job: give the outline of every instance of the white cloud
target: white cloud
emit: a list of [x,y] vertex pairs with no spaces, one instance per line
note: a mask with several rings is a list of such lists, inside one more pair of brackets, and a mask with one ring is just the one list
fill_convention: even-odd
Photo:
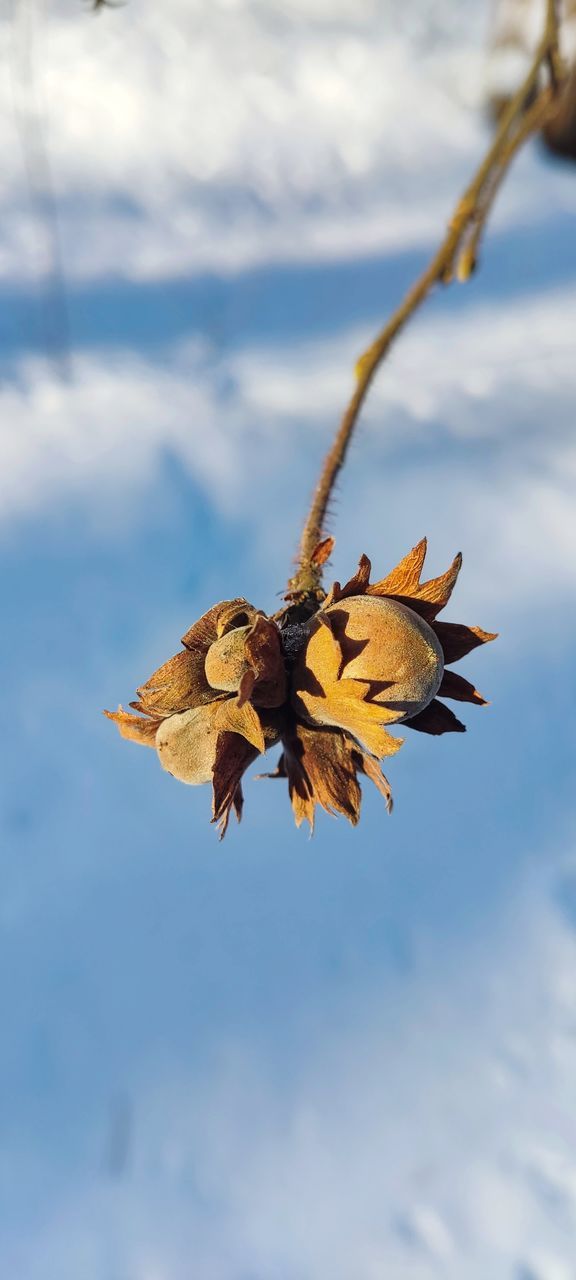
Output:
[[[143,0],[94,15],[65,1],[49,9],[16,7],[5,25],[7,70],[0,134],[4,164],[0,227],[0,270],[8,279],[35,279],[50,270],[53,251],[44,200],[47,181],[55,187],[66,276],[75,279],[116,273],[142,279],[180,273],[186,269],[233,271],[258,262],[332,257],[421,242],[442,225],[483,144],[482,101],[485,57],[485,19],[480,6],[447,0],[434,6],[385,4],[259,3],[255,0],[227,4],[197,0]],[[573,183],[562,170],[547,175],[547,195],[540,194],[533,165],[515,176],[515,195],[507,202],[508,216],[544,213],[551,194],[574,209]]]
[[[465,314],[428,312],[394,349],[375,383],[360,430],[361,456],[353,447],[338,513],[338,571],[345,572],[364,548],[377,560],[383,540],[381,505],[383,492],[387,503],[387,557],[393,530],[409,545],[424,532],[431,534],[431,556],[449,555],[461,544],[474,561],[475,598],[520,609],[531,602],[535,579],[541,597],[574,591],[576,554],[572,496],[576,466],[572,413],[576,382],[571,347],[572,292],[561,290],[487,306],[469,307]],[[0,392],[0,508],[4,521],[81,494],[97,517],[137,520],[139,496],[153,483],[163,451],[174,452],[221,514],[253,524],[262,559],[278,553],[283,541],[291,553],[322,448],[351,388],[353,361],[369,336],[364,329],[276,348],[255,346],[219,355],[203,342],[181,344],[162,365],[119,353],[75,355],[66,380],[47,361],[22,360],[16,381],[6,381]],[[272,521],[278,537],[271,541],[261,537]],[[460,599],[466,603],[466,574]]]

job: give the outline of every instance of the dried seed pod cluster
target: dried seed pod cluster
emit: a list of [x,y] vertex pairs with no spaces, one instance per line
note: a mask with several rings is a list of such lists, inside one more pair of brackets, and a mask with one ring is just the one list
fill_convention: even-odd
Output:
[[241,780],[246,768],[266,749],[281,742],[282,753],[273,777],[286,777],[297,826],[305,819],[313,826],[316,804],[357,824],[361,797],[359,773],[373,780],[391,808],[391,790],[378,762],[399,750],[403,740],[390,734],[388,727],[398,722],[425,733],[463,732],[465,727],[436,695],[482,705],[486,701],[467,680],[445,668],[495,636],[478,628],[436,621],[448,601],[460,570],[459,555],[443,576],[420,583],[427,543],[424,539],[383,580],[370,584],[371,562],[363,555],[356,574],[342,587],[336,582],[328,594],[314,603],[289,600],[285,609],[271,619],[241,598],[214,605],[182,638],[183,650],[161,667],[138,690],[138,700],[130,704],[134,712],[106,712],[126,738],[156,748],[162,766],[181,782],[213,784],[213,818],[224,835],[232,808],[240,819],[243,802]]

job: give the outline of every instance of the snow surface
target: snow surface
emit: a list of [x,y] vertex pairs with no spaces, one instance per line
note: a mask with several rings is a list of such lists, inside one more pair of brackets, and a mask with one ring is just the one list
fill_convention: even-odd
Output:
[[488,6],[441,0],[133,0],[113,10],[27,0],[2,12],[0,254],[0,567],[4,685],[0,865],[0,1256],[8,1280],[576,1280],[576,860],[573,797],[576,588],[574,357],[576,173],[531,148],[516,164],[497,207],[474,283],[437,294],[399,341],[373,389],[334,508],[335,577],[348,573],[365,550],[381,574],[426,532],[432,573],[462,548],[465,566],[448,616],[502,632],[499,642],[462,664],[492,702],[468,713],[465,739],[408,739],[388,770],[397,803],[391,820],[368,791],[360,829],[321,819],[313,842],[293,829],[282,786],[249,781],[244,823],[217,846],[206,790],[176,786],[150,754],[122,743],[101,717],[170,654],[193,619],[218,599],[242,593],[262,608],[276,607],[320,460],[351,385],[354,360],[423,265],[483,147]]

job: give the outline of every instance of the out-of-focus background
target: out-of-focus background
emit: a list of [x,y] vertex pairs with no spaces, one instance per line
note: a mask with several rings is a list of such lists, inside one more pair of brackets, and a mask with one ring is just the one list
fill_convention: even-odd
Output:
[[466,709],[468,735],[431,739],[412,734],[387,769],[397,802],[392,818],[368,789],[360,828],[320,816],[313,841],[293,826],[284,784],[248,781],[244,822],[220,846],[209,824],[210,790],[177,785],[150,752],[122,742],[100,709],[126,703],[204,609],[237,593],[272,611],[287,577],[319,462],[351,386],[354,359],[424,264],[488,138],[485,107],[490,7],[475,0],[138,0],[96,13],[73,1],[14,0],[2,7],[0,250],[0,525],[2,720],[0,899],[0,1250],[5,1280],[576,1280],[576,871],[573,811],[576,605],[575,442],[576,171],[531,145],[508,176],[473,284],[436,295],[398,343],[372,392],[334,509],[335,576],[349,575],[364,550],[382,575],[426,532],[435,573],[461,548],[465,566],[446,617],[500,631],[501,639],[463,663],[492,705]]

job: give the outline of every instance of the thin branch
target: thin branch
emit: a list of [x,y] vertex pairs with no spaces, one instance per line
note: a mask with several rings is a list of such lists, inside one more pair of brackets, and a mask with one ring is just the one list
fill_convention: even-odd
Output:
[[480,242],[493,204],[507,172],[508,166],[516,153],[527,138],[540,131],[551,115],[550,106],[555,100],[551,86],[542,91],[526,111],[516,134],[502,154],[500,164],[491,177],[490,185],[486,188],[481,206],[471,220],[466,247],[461,252],[458,260],[457,273],[459,279],[465,282],[475,270],[478,260]]
[[552,90],[556,92],[563,77],[563,70],[562,61],[559,49],[559,11],[558,0],[547,0],[546,4],[545,27],[543,39],[547,46],[545,57],[547,62]]
[[[322,596],[322,563],[313,554],[323,536],[328,505],[364,401],[376,372],[396,337],[436,285],[450,283],[455,277],[466,281],[475,269],[480,241],[495,197],[513,159],[527,138],[542,128],[555,113],[566,73],[559,52],[556,0],[546,0],[544,31],[525,79],[501,116],[495,136],[473,179],[457,204],[443,240],[424,272],[412,287],[375,340],[361,356],[356,367],[356,386],[342,419],[332,446],[326,456],[300,543],[297,571],[288,584],[287,599],[304,601]],[[548,73],[548,84],[538,91],[538,86],[543,70]]]

